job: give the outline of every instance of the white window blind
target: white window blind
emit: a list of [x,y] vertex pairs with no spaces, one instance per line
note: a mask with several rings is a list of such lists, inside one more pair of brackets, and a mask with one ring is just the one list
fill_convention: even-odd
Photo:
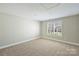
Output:
[[51,33],[52,34],[53,33],[59,35],[59,33],[62,33],[62,21],[61,20],[58,20],[54,21],[49,21],[47,24],[47,33]]

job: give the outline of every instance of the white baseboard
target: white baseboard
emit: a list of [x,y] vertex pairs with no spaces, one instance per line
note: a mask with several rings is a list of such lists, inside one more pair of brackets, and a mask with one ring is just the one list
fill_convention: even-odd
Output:
[[[40,37],[41,36],[36,36],[38,37],[34,37],[24,41],[13,43],[8,45],[2,46],[0,46],[0,50],[1,49],[9,47],[20,44],[26,42],[30,42],[28,41],[34,40],[40,38]],[[41,38],[45,39],[49,39],[55,41],[61,42],[67,44],[78,46],[79,46],[79,44],[78,43],[70,42],[62,40],[55,39],[47,37],[42,37]]]
[[9,44],[4,46],[0,46],[0,50],[1,49],[9,47],[20,44],[26,42],[33,40],[40,38],[40,37],[37,36],[37,37],[30,38],[27,40],[19,42]]
[[75,46],[79,46],[79,44],[78,43],[70,42],[62,40],[55,39],[47,37],[42,37],[45,39],[49,39],[55,41],[61,42],[67,44],[74,45]]

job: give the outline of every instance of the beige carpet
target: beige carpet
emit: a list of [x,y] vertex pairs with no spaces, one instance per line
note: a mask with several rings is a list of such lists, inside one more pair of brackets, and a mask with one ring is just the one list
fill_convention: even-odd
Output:
[[70,56],[75,55],[73,56],[77,55],[75,56],[79,55],[79,47],[75,46],[73,46],[61,43],[49,40],[41,39],[36,39],[38,40],[34,40],[29,42],[24,43],[14,46],[8,48],[2,49],[0,51],[0,55],[3,56],[60,56],[58,55],[64,56],[62,55],[67,56],[72,55]]

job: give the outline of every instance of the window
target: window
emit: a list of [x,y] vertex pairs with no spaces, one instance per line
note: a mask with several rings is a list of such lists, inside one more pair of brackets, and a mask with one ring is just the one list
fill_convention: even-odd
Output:
[[48,25],[47,29],[48,33],[53,33],[59,35],[57,34],[62,34],[62,21],[61,20],[57,20],[55,21],[51,21],[47,23]]

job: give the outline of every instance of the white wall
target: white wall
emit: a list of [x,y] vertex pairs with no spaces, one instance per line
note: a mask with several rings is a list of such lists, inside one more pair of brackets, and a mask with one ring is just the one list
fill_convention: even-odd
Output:
[[40,29],[40,23],[37,21],[35,21],[23,18],[18,16],[6,14],[7,13],[0,13],[0,46],[3,46],[11,44],[18,42],[25,41],[25,40],[29,40],[29,39],[34,37],[39,36],[40,32],[39,34],[40,30],[39,27]]

